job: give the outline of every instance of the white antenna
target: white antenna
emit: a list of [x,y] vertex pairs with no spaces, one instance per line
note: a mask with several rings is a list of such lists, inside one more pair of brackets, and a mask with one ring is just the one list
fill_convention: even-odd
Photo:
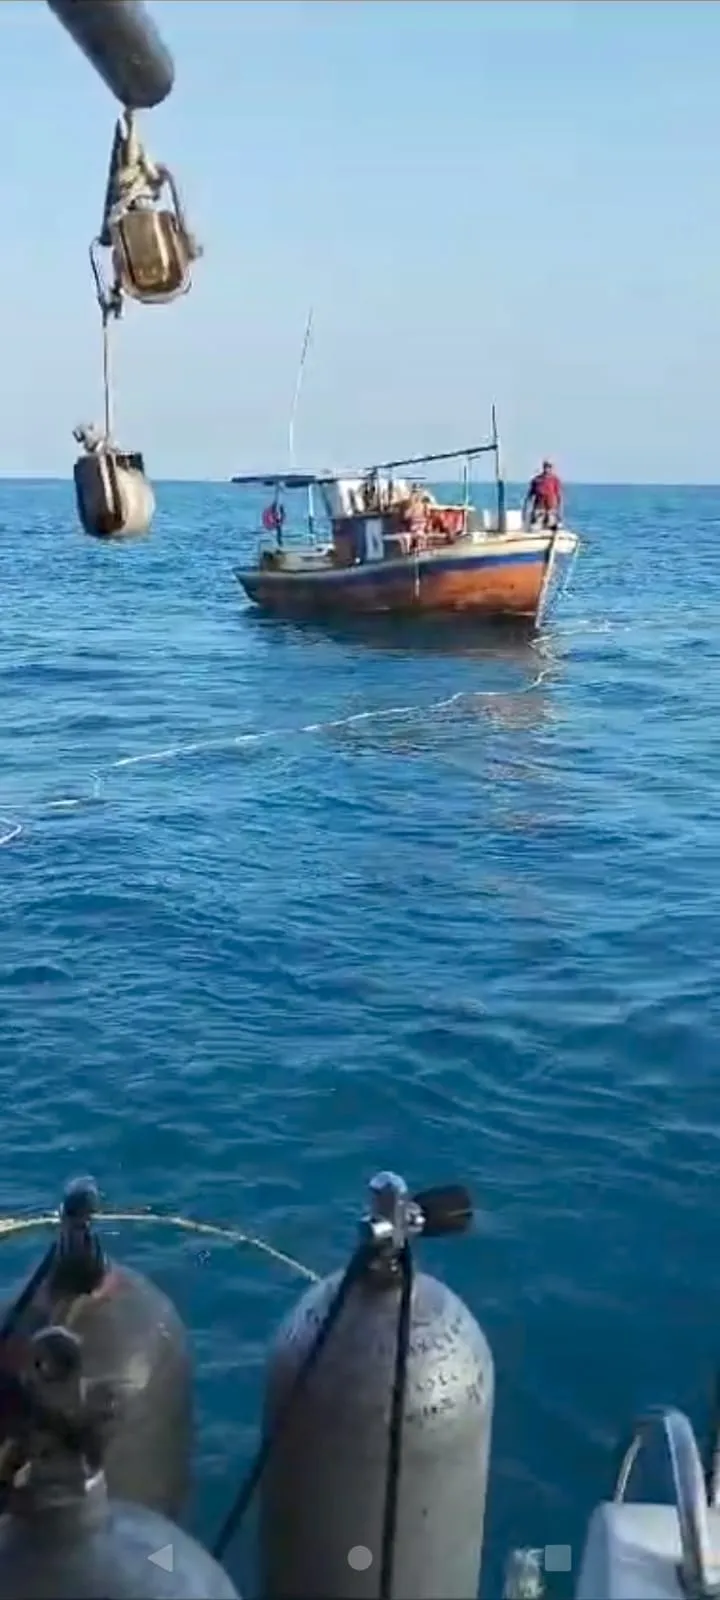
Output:
[[288,452],[290,469],[294,467],[294,450],[295,424],[305,364],[310,344],[313,321],[313,308],[311,307],[308,315],[296,381],[288,428]]

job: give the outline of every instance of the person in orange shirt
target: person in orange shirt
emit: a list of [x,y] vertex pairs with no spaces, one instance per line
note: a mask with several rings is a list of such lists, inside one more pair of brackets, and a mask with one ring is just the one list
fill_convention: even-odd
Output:
[[528,489],[523,507],[523,521],[529,521],[530,526],[538,526],[555,529],[561,525],[563,517],[563,486],[550,461],[546,460],[542,462],[542,470],[532,480]]

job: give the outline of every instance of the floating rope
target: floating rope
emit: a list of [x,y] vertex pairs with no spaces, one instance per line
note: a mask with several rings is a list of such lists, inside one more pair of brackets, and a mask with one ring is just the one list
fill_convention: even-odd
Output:
[[[434,701],[371,708],[335,718],[282,728],[268,728],[169,746],[119,757],[101,771],[91,771],[88,775],[92,791],[84,796],[66,796],[46,801],[42,807],[47,811],[70,811],[102,800],[105,783],[114,772],[149,764],[174,762],[205,755],[282,741],[287,739],[322,734],[395,718],[420,719],[433,713],[458,707],[477,700],[490,703],[534,694],[556,670],[552,657],[529,682],[516,689],[504,690],[464,690]],[[27,836],[31,823],[0,816],[0,826],[7,831],[0,833],[0,848],[12,843],[22,835]],[[530,646],[542,656],[538,644]]]
[[[98,1211],[93,1219],[101,1223],[134,1223],[143,1222],[172,1227],[196,1235],[227,1240],[236,1245],[247,1247],[288,1268],[310,1283],[320,1282],[320,1276],[295,1258],[257,1237],[237,1229],[171,1214],[156,1213],[151,1211]],[[0,1239],[49,1227],[57,1227],[61,1220],[60,1213],[56,1211],[31,1217],[0,1216]]]

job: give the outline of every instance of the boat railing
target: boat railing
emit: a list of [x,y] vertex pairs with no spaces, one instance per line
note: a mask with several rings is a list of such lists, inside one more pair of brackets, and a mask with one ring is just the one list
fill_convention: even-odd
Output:
[[617,1479],[614,1496],[615,1503],[624,1503],[631,1475],[639,1454],[654,1434],[659,1433],[664,1443],[670,1467],[680,1535],[681,1553],[680,1569],[686,1593],[708,1595],[712,1590],[711,1544],[708,1526],[708,1502],[702,1462],[691,1424],[684,1414],[673,1408],[661,1408],[649,1412],[635,1423],[631,1442],[625,1454]]
[[261,561],[269,556],[295,552],[302,548],[308,549],[318,554],[330,550],[333,543],[332,534],[328,528],[317,524],[285,522],[280,530],[269,531],[262,527],[255,529],[257,560]]

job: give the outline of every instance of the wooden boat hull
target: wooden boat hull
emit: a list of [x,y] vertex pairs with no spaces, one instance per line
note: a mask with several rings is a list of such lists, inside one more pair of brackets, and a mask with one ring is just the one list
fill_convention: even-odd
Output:
[[507,616],[534,618],[550,604],[579,545],[577,536],[564,529],[558,534],[529,535],[522,538],[490,538],[478,543],[463,541],[448,549],[403,558],[338,567],[304,564],[300,554],[296,564],[276,569],[236,569],[236,577],[250,600],[267,611],[286,616],[434,613],[472,613],[489,618]]

